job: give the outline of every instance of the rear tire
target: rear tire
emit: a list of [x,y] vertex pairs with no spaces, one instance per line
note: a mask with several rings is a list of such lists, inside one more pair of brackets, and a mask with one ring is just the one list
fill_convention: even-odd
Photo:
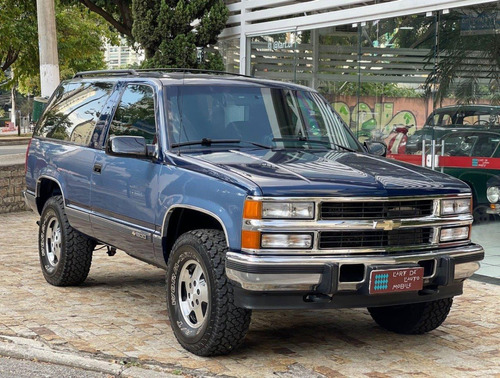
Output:
[[203,229],[188,232],[180,236],[175,243],[168,260],[166,277],[167,295],[167,306],[171,326],[178,341],[185,349],[199,356],[208,356],[228,354],[242,343],[248,330],[251,318],[251,311],[234,306],[233,288],[225,274],[225,257],[227,246],[223,231]]
[[390,331],[402,334],[422,334],[433,330],[440,326],[446,318],[451,308],[453,302],[453,298],[446,298],[428,302],[404,305],[367,308],[374,321],[383,328]]
[[47,200],[41,214],[39,230],[39,252],[40,262],[43,274],[47,282],[55,286],[71,286],[83,283],[87,277],[89,272],[92,260],[92,255],[96,244],[93,240],[73,229],[68,222],[64,208],[64,204],[62,196],[53,196]]

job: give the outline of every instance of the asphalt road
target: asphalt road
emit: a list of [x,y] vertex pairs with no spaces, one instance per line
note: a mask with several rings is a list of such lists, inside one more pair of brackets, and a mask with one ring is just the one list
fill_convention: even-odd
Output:
[[0,146],[0,156],[3,155],[9,155],[22,154],[26,153],[27,145],[23,144],[25,145],[10,145]]
[[75,368],[64,366],[44,363],[27,360],[20,360],[12,358],[8,358],[0,357],[0,378],[11,378],[13,377],[22,378],[45,377],[43,378],[54,377],[79,378],[103,378],[110,377],[109,375]]

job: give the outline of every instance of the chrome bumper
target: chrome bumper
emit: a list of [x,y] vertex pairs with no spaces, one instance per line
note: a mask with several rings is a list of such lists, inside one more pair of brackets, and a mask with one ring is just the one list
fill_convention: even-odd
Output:
[[[270,292],[317,291],[319,284],[323,287],[324,277],[328,274],[332,283],[333,291],[356,291],[365,285],[368,280],[369,270],[373,267],[412,264],[418,265],[424,262],[434,262],[427,265],[434,267],[424,277],[424,284],[447,285],[453,281],[466,278],[473,274],[480,267],[478,262],[484,258],[484,250],[480,245],[470,244],[465,246],[433,250],[424,252],[395,255],[331,256],[261,256],[251,255],[235,252],[228,252],[226,258],[226,275],[236,286],[245,290],[257,292]],[[341,280],[339,273],[343,268],[350,265],[364,265],[364,272],[361,280],[351,281]]]

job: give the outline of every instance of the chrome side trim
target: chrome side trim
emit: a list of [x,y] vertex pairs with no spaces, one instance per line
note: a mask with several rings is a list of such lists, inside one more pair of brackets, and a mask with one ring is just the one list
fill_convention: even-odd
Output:
[[178,208],[183,208],[198,211],[206,214],[216,219],[221,225],[225,234],[226,242],[229,247],[229,239],[227,229],[224,223],[220,217],[214,213],[204,209],[195,206],[184,204],[177,204],[169,207],[165,213],[163,220],[161,231],[161,236],[164,237],[166,236],[165,232],[166,232],[165,228],[167,219],[173,211]]

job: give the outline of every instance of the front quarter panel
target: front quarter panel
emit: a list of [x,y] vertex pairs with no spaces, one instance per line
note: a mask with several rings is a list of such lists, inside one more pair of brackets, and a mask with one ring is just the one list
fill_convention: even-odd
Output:
[[161,168],[159,183],[159,205],[157,216],[157,225],[163,225],[168,212],[179,207],[191,208],[215,216],[222,224],[230,250],[240,250],[241,244],[241,236],[243,204],[248,192],[241,187],[213,177],[172,165],[165,165]]

